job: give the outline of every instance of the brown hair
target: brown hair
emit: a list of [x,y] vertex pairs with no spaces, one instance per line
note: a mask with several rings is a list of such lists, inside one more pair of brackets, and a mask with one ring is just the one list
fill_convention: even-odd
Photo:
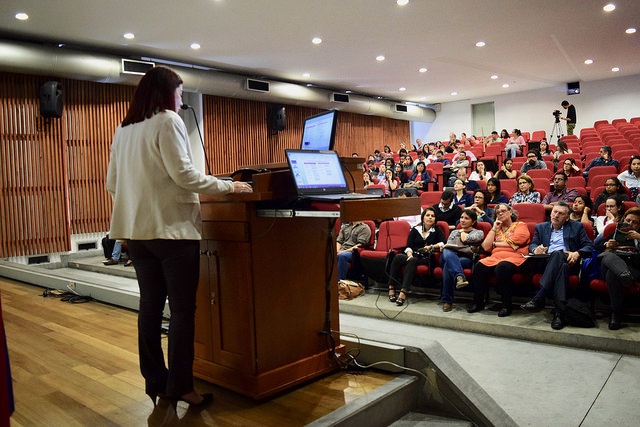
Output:
[[142,78],[137,87],[134,94],[127,113],[121,125],[124,126],[141,122],[146,119],[161,111],[168,110],[175,111],[175,91],[183,82],[178,74],[166,67],[154,67],[148,71]]

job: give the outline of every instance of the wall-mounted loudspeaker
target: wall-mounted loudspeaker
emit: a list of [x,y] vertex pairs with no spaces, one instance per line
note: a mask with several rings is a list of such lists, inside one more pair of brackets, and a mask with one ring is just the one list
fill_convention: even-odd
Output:
[[59,82],[53,81],[48,81],[43,84],[40,89],[40,115],[47,118],[51,117],[60,118],[62,114],[63,107],[62,88]]
[[332,93],[330,99],[331,102],[349,103],[349,95],[347,94],[336,93]]
[[395,104],[395,112],[401,112],[406,113],[408,110],[407,105],[401,104]]
[[285,107],[281,105],[268,105],[267,116],[269,130],[270,134],[274,134],[285,129],[286,120],[285,113]]

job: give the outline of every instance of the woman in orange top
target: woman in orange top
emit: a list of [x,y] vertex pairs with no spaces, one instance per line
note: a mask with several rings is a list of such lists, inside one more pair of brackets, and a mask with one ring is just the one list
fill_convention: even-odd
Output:
[[509,316],[512,312],[512,301],[513,275],[518,272],[519,268],[525,261],[524,255],[528,254],[528,244],[530,240],[530,235],[527,225],[523,222],[517,221],[517,214],[508,204],[500,203],[494,209],[495,219],[494,226],[489,232],[482,244],[482,249],[492,254],[478,262],[473,267],[474,302],[466,308],[470,314],[484,309],[484,300],[490,274],[495,273],[497,282],[502,289],[502,308],[498,314],[499,318]]

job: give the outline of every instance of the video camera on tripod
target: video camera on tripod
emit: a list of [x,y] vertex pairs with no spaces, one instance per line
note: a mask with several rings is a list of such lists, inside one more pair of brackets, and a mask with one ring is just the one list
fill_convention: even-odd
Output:
[[554,110],[553,113],[552,113],[555,118],[555,123],[560,123],[561,110]]
[[563,136],[561,127],[560,122],[561,111],[559,110],[554,110],[552,114],[555,118],[555,120],[551,133],[550,132],[549,142],[551,142],[554,135],[558,136],[557,137],[557,139],[556,146],[562,136]]

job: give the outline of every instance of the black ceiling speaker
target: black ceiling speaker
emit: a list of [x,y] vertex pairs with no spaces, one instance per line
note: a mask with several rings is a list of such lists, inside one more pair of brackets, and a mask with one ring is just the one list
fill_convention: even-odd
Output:
[[48,118],[52,117],[59,118],[61,117],[63,108],[62,87],[60,83],[56,81],[48,81],[43,84],[40,89],[40,115],[43,117]]
[[285,129],[286,120],[285,115],[285,107],[281,105],[269,105],[267,113],[268,115],[268,122],[269,130],[272,134],[276,133]]

